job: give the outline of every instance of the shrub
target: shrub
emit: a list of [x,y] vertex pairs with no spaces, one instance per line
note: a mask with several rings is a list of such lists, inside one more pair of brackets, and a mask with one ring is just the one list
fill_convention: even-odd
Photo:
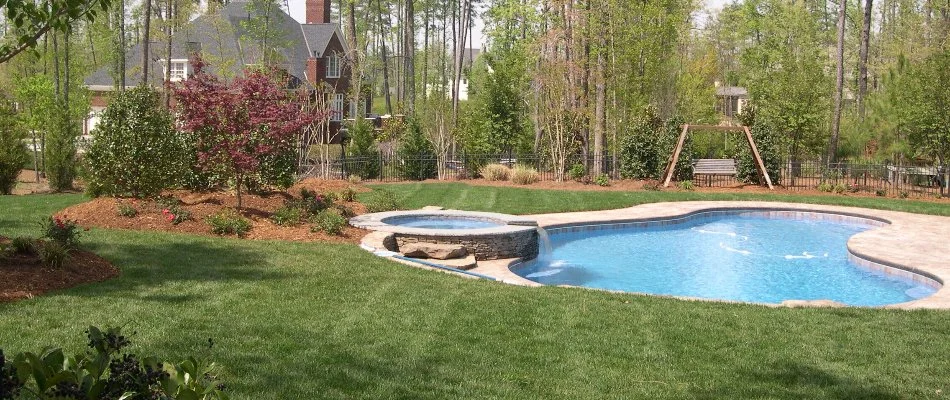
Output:
[[[217,366],[192,356],[180,363],[165,362],[154,356],[140,358],[123,350],[131,343],[126,337],[122,336],[119,328],[109,328],[103,331],[91,325],[86,332],[89,350],[72,356],[67,356],[61,348],[46,347],[39,353],[24,352],[15,354],[8,358],[0,350],[0,399],[20,398],[21,394],[30,393],[29,398],[48,399],[197,399],[206,400],[225,399],[224,386],[217,376]],[[209,348],[214,343],[209,339]]]
[[657,191],[661,190],[660,184],[657,182],[647,182],[643,184],[642,189],[648,191]]
[[[781,162],[778,142],[780,135],[776,134],[776,129],[768,124],[756,121],[754,108],[749,108],[738,117],[743,125],[750,127],[751,134],[771,180],[773,184],[779,183]],[[743,133],[739,140],[744,144],[737,146],[736,161],[737,179],[743,182],[755,184],[765,184],[760,179],[756,162],[747,144]]]
[[16,237],[11,240],[11,248],[15,254],[36,254],[37,250],[36,241],[33,239],[28,237],[24,237]]
[[234,209],[227,208],[206,217],[205,221],[211,228],[212,233],[220,235],[235,235],[239,237],[244,237],[251,230],[251,222],[242,216]]
[[348,178],[348,181],[353,184],[361,184],[363,180],[363,178],[359,175],[350,174]]
[[298,208],[304,211],[306,216],[310,216],[315,215],[321,211],[330,207],[333,203],[331,196],[325,196],[305,188],[300,191],[301,198],[287,203],[288,206]]
[[587,175],[585,165],[578,163],[573,165],[568,172],[569,178],[575,181],[579,181]]
[[595,179],[595,183],[599,186],[606,187],[606,186],[610,186],[610,178],[608,174],[603,173],[598,175]]
[[44,153],[46,174],[50,188],[55,191],[63,191],[72,189],[76,174],[77,154],[76,140],[80,134],[79,128],[72,117],[69,108],[64,104],[60,104],[53,115],[50,128],[45,140]]
[[379,153],[376,147],[372,125],[364,120],[360,119],[349,129],[349,146],[346,147],[346,152],[347,158],[356,161],[347,165],[347,173],[354,174],[359,178],[372,179],[379,177],[380,172]]
[[875,192],[876,196],[882,197],[886,196],[887,193],[886,190],[882,189],[877,189]]
[[[655,107],[650,105],[633,121],[620,143],[620,173],[622,178],[631,179],[659,179],[667,166],[668,161],[681,133],[682,121],[674,117],[664,122],[658,115]],[[692,174],[692,136],[687,134],[674,173],[674,178],[678,180],[690,179]]]
[[0,194],[10,194],[16,185],[19,174],[25,164],[31,159],[23,140],[27,134],[18,123],[13,105],[7,101],[0,98]]
[[179,200],[173,197],[161,197],[158,199],[158,203],[162,208],[161,214],[165,220],[172,223],[173,225],[177,225],[187,220],[191,220],[191,212],[190,212],[182,207]]
[[679,181],[678,185],[681,190],[691,191],[694,190],[694,185],[692,181],[690,180]]
[[837,183],[832,186],[832,192],[837,194],[841,194],[845,193],[848,189],[846,185],[843,183]]
[[833,191],[834,187],[831,183],[827,182],[821,182],[816,188],[818,191],[823,192],[829,192],[829,193]]
[[95,195],[149,197],[157,196],[162,190],[178,186],[189,168],[188,161],[183,155],[187,153],[185,140],[174,128],[172,115],[159,102],[161,96],[150,88],[139,87],[119,93],[110,103],[96,127],[91,145],[84,157],[84,177],[89,193]]
[[437,170],[436,165],[437,161],[434,149],[428,138],[426,138],[418,121],[413,119],[409,121],[407,132],[404,137],[400,140],[398,152],[399,158],[403,160],[399,167],[400,174],[404,179],[411,180],[423,180],[437,177]]
[[299,208],[291,206],[285,205],[275,211],[271,217],[271,220],[276,224],[282,226],[297,226],[305,216],[305,212]]
[[79,237],[81,233],[81,229],[76,222],[59,216],[48,217],[41,222],[43,233],[43,237],[53,241],[68,249],[72,249],[77,247],[79,243]]
[[390,191],[382,189],[377,189],[369,196],[365,203],[368,212],[382,212],[399,210],[401,207],[396,194]]
[[356,197],[356,190],[352,187],[348,187],[343,189],[338,196],[339,199],[345,202],[351,202],[355,201]]
[[540,179],[540,175],[534,168],[526,166],[518,165],[512,169],[511,177],[511,181],[516,184],[521,185],[526,185],[538,182]]
[[133,206],[129,204],[123,203],[119,203],[117,207],[117,215],[128,218],[135,218],[138,214],[138,210]]
[[343,228],[347,225],[347,219],[341,215],[340,211],[332,208],[322,211],[313,218],[314,226],[310,229],[315,232],[321,231],[330,235],[339,235],[343,232]]
[[47,241],[42,241],[37,247],[38,254],[43,264],[49,268],[60,269],[64,266],[69,257],[70,248],[54,240],[49,240]]
[[492,181],[506,181],[510,179],[511,173],[511,168],[504,165],[495,163],[496,164],[488,164],[481,168],[479,172],[481,176],[487,180]]
[[909,192],[906,190],[902,190],[898,192],[898,197],[902,199],[905,199],[909,197]]
[[341,215],[347,218],[351,218],[357,215],[355,213],[351,208],[344,205],[338,204],[334,205],[333,209],[337,210]]

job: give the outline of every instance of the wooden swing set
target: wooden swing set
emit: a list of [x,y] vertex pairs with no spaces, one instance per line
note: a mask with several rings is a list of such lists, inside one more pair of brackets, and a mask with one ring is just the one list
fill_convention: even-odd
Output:
[[[750,149],[757,166],[757,171],[759,176],[767,185],[769,189],[775,190],[767,170],[755,144],[749,128],[745,126],[694,125],[684,124],[681,134],[673,151],[669,164],[664,173],[664,187],[668,187],[673,177],[675,168],[685,140],[691,129],[707,130],[731,132],[736,131],[740,131],[744,132]],[[694,167],[694,174],[724,174],[735,175],[735,159],[702,159],[697,161]]]

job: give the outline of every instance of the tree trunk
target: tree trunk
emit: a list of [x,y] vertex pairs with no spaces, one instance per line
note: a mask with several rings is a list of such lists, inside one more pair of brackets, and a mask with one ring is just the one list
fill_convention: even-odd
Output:
[[843,71],[843,61],[847,0],[842,0],[840,6],[838,22],[838,30],[836,60],[837,67],[836,72],[836,85],[834,101],[834,112],[831,129],[831,136],[828,147],[827,154],[827,162],[829,167],[835,160],[837,150],[840,128],[840,123],[842,111],[842,102],[844,74]]
[[151,4],[152,0],[144,0],[144,15],[143,38],[142,42],[143,44],[142,69],[142,76],[141,85],[148,85],[148,78],[150,58],[149,54],[150,38],[150,23],[152,10],[151,9]]
[[120,50],[117,55],[119,59],[119,69],[120,91],[124,91],[126,87],[126,54],[125,21],[125,0],[119,0],[119,32],[120,38],[119,42]]
[[[165,33],[167,38],[166,49],[165,82],[163,86],[164,96],[164,101],[166,109],[171,109],[171,90],[170,85],[172,61],[172,28],[173,14],[172,10],[173,6],[173,0],[168,0],[167,5],[165,27]],[[261,50],[263,53],[263,48]]]
[[859,118],[863,120],[866,114],[866,99],[868,87],[868,66],[870,34],[872,19],[873,0],[866,0],[864,12],[864,17],[862,26],[858,65],[859,72],[858,85],[857,102]]
[[422,73],[422,98],[424,102],[427,99],[429,86],[428,81],[428,73],[430,52],[429,51],[429,31],[431,7],[426,7],[424,13],[424,42],[423,51],[424,55]]
[[350,116],[356,121],[360,120],[362,114],[359,107],[361,94],[362,82],[361,53],[359,53],[356,27],[355,4],[355,0],[348,0],[348,22],[349,34],[348,40],[350,48],[350,61],[351,93],[350,97],[354,104],[354,108],[355,114]]
[[414,67],[415,45],[415,32],[413,0],[406,0],[405,11],[405,42],[403,46],[404,50],[404,74],[407,105],[410,114],[414,113],[415,93],[415,75]]
[[593,174],[598,175],[603,172],[603,152],[605,137],[605,110],[606,106],[605,83],[605,65],[603,39],[601,39],[601,49],[597,53],[595,77],[595,105],[593,135],[593,163]]
[[389,72],[386,42],[386,32],[384,23],[382,17],[383,12],[381,0],[377,0],[377,4],[379,7],[379,12],[377,15],[380,33],[381,55],[382,59],[383,77],[384,95],[386,106],[387,114],[392,115],[393,111],[390,91]]

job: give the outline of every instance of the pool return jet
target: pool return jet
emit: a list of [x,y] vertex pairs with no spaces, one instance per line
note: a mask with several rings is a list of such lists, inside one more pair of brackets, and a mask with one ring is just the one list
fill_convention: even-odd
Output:
[[[691,129],[722,131],[730,132],[735,131],[740,131],[744,132],[746,138],[754,159],[758,167],[757,171],[761,179],[766,183],[770,190],[775,190],[767,170],[755,144],[752,136],[749,127],[745,126],[694,125],[684,124],[681,134],[674,149],[669,163],[664,174],[664,187],[668,187],[671,181],[680,154],[686,137]],[[728,172],[729,175],[735,175],[735,160],[732,159],[731,168]],[[716,169],[716,163],[712,162],[710,167]],[[714,173],[722,173],[723,171],[714,171],[710,170]],[[707,160],[710,161],[719,161],[717,160]]]

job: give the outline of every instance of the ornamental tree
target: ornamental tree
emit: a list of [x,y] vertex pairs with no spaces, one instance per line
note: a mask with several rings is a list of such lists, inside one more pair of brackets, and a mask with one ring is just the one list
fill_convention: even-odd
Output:
[[198,166],[204,170],[214,170],[233,180],[237,195],[237,208],[242,208],[242,186],[246,186],[248,177],[260,171],[262,160],[294,149],[297,132],[326,115],[305,108],[300,93],[287,90],[284,84],[283,75],[274,70],[245,71],[245,75],[230,81],[224,81],[206,71],[207,64],[197,57],[191,61],[195,71],[193,76],[175,85],[174,92],[178,102],[177,111],[182,130],[193,135],[198,153]]

